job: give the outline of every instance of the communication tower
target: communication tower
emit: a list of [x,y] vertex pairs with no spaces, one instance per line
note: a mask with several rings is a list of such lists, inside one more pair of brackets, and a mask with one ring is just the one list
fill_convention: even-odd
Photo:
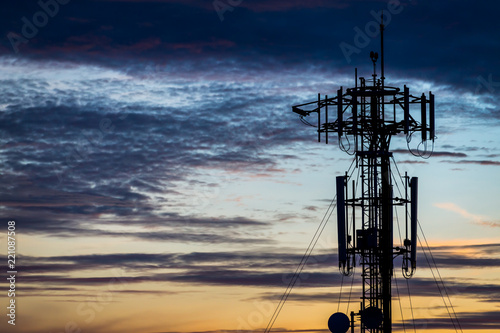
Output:
[[[391,298],[391,282],[393,274],[393,259],[397,256],[402,256],[403,265],[402,270],[405,278],[410,278],[416,269],[418,178],[403,176],[405,186],[402,197],[394,196],[391,168],[391,153],[389,148],[392,136],[403,134],[409,142],[415,133],[420,132],[421,143],[435,140],[434,94],[414,96],[410,94],[410,90],[406,85],[402,88],[385,86],[383,37],[384,27],[383,22],[380,26],[381,38],[381,74],[378,78],[376,71],[377,53],[371,52],[370,57],[373,63],[374,71],[371,79],[359,78],[355,69],[355,86],[344,90],[341,86],[334,97],[322,96],[318,93],[318,99],[312,102],[293,106],[293,112],[297,113],[303,122],[311,124],[304,118],[317,115],[317,125],[318,143],[323,136],[327,144],[330,135],[336,135],[340,148],[354,156],[359,177],[358,182],[353,181],[349,185],[347,174],[336,178],[337,200],[338,244],[339,267],[343,275],[351,275],[356,264],[361,265],[362,288],[361,305],[358,313],[351,312],[350,317],[342,313],[334,313],[327,322],[332,333],[346,333],[350,328],[353,333],[358,326],[361,333],[392,333]],[[393,218],[394,206],[402,206],[405,211],[406,237],[402,244],[394,245],[393,236]],[[332,108],[337,120],[329,121],[329,112]],[[413,115],[419,115],[419,121]],[[355,318],[359,318],[359,326]]]

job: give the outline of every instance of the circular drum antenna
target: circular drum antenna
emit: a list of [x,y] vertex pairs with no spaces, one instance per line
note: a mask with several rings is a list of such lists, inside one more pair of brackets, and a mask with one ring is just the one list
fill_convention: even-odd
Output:
[[328,321],[328,327],[332,333],[345,333],[349,330],[350,326],[350,321],[347,315],[343,313],[337,312],[330,316],[329,320]]
[[369,329],[374,329],[379,328],[382,323],[383,319],[383,315],[382,311],[378,308],[372,306],[365,309],[361,312],[361,320],[365,327]]

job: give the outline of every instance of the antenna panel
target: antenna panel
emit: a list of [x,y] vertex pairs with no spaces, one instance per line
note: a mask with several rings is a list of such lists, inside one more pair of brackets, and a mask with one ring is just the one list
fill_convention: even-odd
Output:
[[343,134],[343,107],[342,94],[343,96],[342,90],[343,92],[342,86],[341,88],[337,90],[337,114],[338,124],[338,128],[339,142],[341,137]]
[[404,108],[403,106],[404,112],[404,133],[407,134],[409,133],[410,110],[409,109],[409,89],[405,84],[404,89]]
[[325,95],[325,126],[326,144],[328,144],[328,95]]
[[415,268],[416,260],[417,238],[417,228],[418,220],[417,216],[418,212],[418,177],[412,177],[410,185],[411,189],[411,247],[411,257],[412,267]]
[[421,101],[421,115],[422,137],[422,141],[426,141],[427,139],[427,120],[426,101],[427,103],[425,94],[422,94]]
[[393,230],[393,224],[394,219],[393,214],[394,214],[393,203],[393,192],[392,187],[390,191],[389,209],[389,213],[390,229],[389,236],[390,248],[392,248],[394,243],[394,242],[393,235],[394,237]]
[[353,126],[353,133],[355,137],[357,135],[358,119],[357,111],[358,107],[357,97],[358,96],[354,95],[352,97],[352,108]]
[[435,119],[434,100],[434,96],[430,91],[429,93],[429,115],[430,121],[430,139],[434,140],[435,136]]
[[336,176],[337,200],[337,214],[338,236],[338,247],[339,263],[345,264],[347,260],[346,247],[346,236],[345,201],[345,176]]
[[321,126],[321,109],[320,100],[321,96],[319,92],[318,94],[318,99],[317,103],[318,109],[318,126],[317,124],[318,130],[317,128],[318,136],[318,142],[321,142],[320,137],[321,139],[321,134],[320,130]]

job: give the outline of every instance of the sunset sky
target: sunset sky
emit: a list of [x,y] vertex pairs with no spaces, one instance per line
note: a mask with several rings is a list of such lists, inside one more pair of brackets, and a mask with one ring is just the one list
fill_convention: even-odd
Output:
[[[353,87],[355,66],[360,76],[370,77],[372,66],[368,53],[379,50],[379,35],[370,31],[380,11],[392,13],[385,26],[385,84],[400,87],[407,84],[415,95],[432,90],[436,99],[436,138],[433,157],[424,160],[409,153],[404,138],[394,138],[391,147],[400,172],[419,177],[419,219],[464,333],[500,331],[500,58],[500,3],[495,1],[422,1],[334,0],[286,1],[264,0],[52,0],[30,1],[9,0],[2,2],[0,58],[0,216],[0,253],[5,260],[0,286],[1,332],[40,333],[263,332],[318,226],[335,195],[335,177],[344,174],[353,160],[335,144],[317,143],[315,130],[302,124],[290,106],[313,101],[319,93],[333,96],[340,86]],[[335,212],[322,234],[289,299],[274,324],[276,332],[327,332],[327,319],[333,312],[359,311],[361,276],[343,278],[338,270]],[[427,261],[420,250],[416,275],[406,283],[397,258],[393,288],[394,332],[454,332],[454,328]],[[7,223],[15,219],[17,244],[16,327],[7,324]],[[418,139],[409,145],[415,150]]]

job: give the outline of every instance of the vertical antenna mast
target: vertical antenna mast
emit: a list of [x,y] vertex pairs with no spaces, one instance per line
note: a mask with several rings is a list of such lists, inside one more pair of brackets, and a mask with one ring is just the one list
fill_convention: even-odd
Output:
[[[317,123],[318,141],[321,135],[336,134],[340,149],[355,156],[359,177],[353,184],[351,194],[348,186],[351,176],[347,175],[338,177],[336,182],[338,203],[337,207],[338,229],[339,268],[342,274],[350,275],[358,262],[361,267],[362,285],[361,307],[358,313],[351,312],[351,318],[342,313],[334,313],[327,322],[332,333],[346,333],[350,328],[353,333],[358,318],[359,333],[392,333],[391,296],[391,284],[393,273],[393,257],[403,256],[403,276],[408,279],[413,275],[416,265],[417,223],[417,178],[405,179],[405,193],[411,192],[410,199],[407,195],[394,196],[390,159],[393,155],[389,148],[392,136],[405,135],[409,142],[414,132],[422,132],[421,141],[435,140],[434,105],[434,95],[429,91],[429,99],[423,94],[419,96],[410,95],[408,87],[401,88],[385,86],[384,59],[384,28],[383,12],[380,27],[381,39],[381,76],[377,80],[376,65],[378,54],[372,51],[370,55],[374,68],[373,85],[367,84],[365,78],[359,76],[355,69],[355,87],[345,89],[339,88],[335,97],[321,99],[320,93],[317,101],[293,106],[293,111],[303,118],[317,112]],[[411,225],[406,224],[406,238],[403,243],[394,247],[393,232],[393,216],[394,206],[403,206],[410,216]],[[329,107],[337,108],[337,119],[331,123],[325,116],[326,122],[321,124],[321,110],[327,111]],[[420,113],[420,122],[415,121],[410,108],[416,104],[420,104],[413,113]],[[344,140],[352,143],[347,148],[341,144]],[[393,112],[385,112],[385,106]]]
[[381,16],[380,32],[381,34],[381,78],[382,88],[384,88],[384,83],[385,79],[384,72],[384,32],[383,13],[383,10]]

